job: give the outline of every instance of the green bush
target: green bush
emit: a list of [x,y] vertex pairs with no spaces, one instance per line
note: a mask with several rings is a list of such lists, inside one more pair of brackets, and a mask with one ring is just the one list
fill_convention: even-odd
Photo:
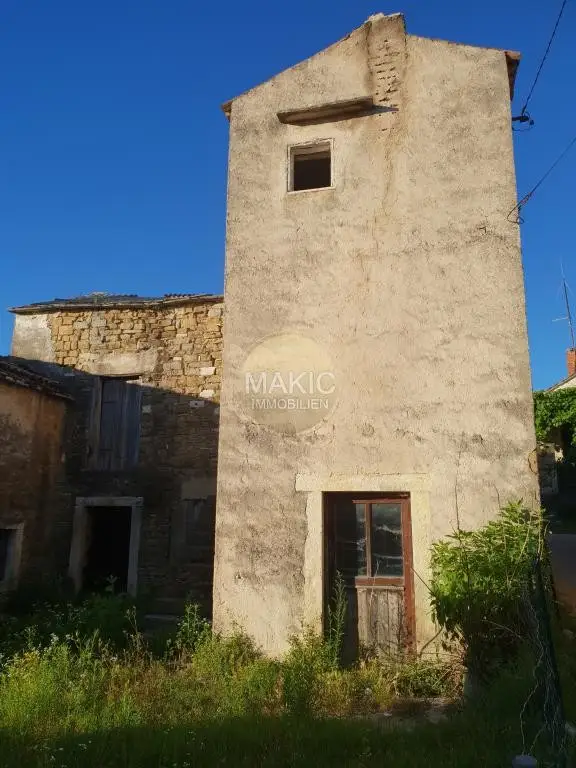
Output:
[[289,651],[284,658],[282,664],[283,697],[286,710],[295,715],[304,715],[310,713],[314,709],[319,696],[319,689],[324,673],[337,670],[338,666],[333,645],[322,637],[310,630],[306,630],[302,635],[292,637]]
[[78,637],[87,640],[97,632],[101,640],[119,649],[125,647],[135,632],[136,617],[134,601],[126,596],[102,595],[93,595],[78,603],[36,603],[29,614],[7,615],[0,620],[0,655],[5,656],[15,653],[20,650],[48,646],[56,638]]
[[564,461],[572,465],[576,464],[576,390],[571,387],[550,392],[541,391],[534,393],[534,411],[536,434],[538,440],[545,441],[549,438],[550,432],[554,429],[560,429],[564,431],[570,443],[565,446],[565,452]]
[[176,651],[181,653],[184,652],[193,653],[198,646],[206,642],[211,637],[211,627],[209,622],[202,616],[199,606],[195,604],[187,603],[185,606],[184,615],[179,622],[173,646]]
[[12,616],[30,616],[38,610],[39,606],[48,605],[64,605],[75,601],[75,592],[73,583],[68,579],[46,577],[43,581],[31,580],[23,580],[16,589],[1,595],[0,600],[2,612]]
[[[137,709],[124,685],[114,684],[124,676],[122,664],[110,654],[97,638],[64,642],[54,638],[46,647],[30,649],[12,656],[0,676],[0,724],[15,733],[22,734],[48,735],[56,731],[73,731],[90,730],[96,727],[108,728],[139,724],[140,720]],[[117,692],[113,697],[109,694],[115,687]]]
[[467,668],[479,678],[489,677],[496,667],[516,656],[527,632],[526,591],[532,577],[533,563],[544,547],[544,532],[541,512],[531,512],[519,502],[509,504],[501,510],[498,518],[475,531],[457,531],[445,540],[434,543],[432,554],[431,602],[435,618],[451,640],[458,640],[463,644],[465,655],[464,662]]

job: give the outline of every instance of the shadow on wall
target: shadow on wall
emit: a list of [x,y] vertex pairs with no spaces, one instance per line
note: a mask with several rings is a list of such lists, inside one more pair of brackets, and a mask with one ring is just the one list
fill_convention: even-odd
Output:
[[[54,364],[13,357],[14,362],[57,382],[74,399],[68,404],[63,441],[64,468],[49,522],[51,533],[45,558],[38,560],[41,567],[63,576],[68,570],[76,499],[87,497],[109,498],[130,497],[142,499],[142,514],[138,566],[138,593],[144,590],[163,600],[195,599],[210,613],[213,564],[213,538],[218,439],[219,403],[135,381],[135,377],[102,377]],[[104,544],[129,532],[110,527],[108,537],[103,514],[94,530]],[[102,505],[111,521],[113,504]],[[209,515],[208,525],[202,515]]]

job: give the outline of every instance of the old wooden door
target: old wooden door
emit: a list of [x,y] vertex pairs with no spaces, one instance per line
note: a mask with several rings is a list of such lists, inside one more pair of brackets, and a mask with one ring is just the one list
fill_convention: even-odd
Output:
[[344,650],[345,660],[351,660],[363,651],[396,653],[412,645],[414,638],[413,580],[410,505],[409,494],[376,495],[335,493],[326,495],[325,512],[326,552],[326,604],[333,598],[335,581],[339,573],[345,585],[347,604]]

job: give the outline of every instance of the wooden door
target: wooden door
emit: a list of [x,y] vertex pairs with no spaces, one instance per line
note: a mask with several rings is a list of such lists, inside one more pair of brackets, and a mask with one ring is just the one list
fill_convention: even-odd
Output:
[[327,494],[325,508],[326,553],[326,602],[332,598],[337,573],[345,584],[347,607],[343,657],[349,661],[363,651],[397,653],[411,647],[414,641],[414,609],[411,528],[409,495],[405,494],[375,495],[336,494]]

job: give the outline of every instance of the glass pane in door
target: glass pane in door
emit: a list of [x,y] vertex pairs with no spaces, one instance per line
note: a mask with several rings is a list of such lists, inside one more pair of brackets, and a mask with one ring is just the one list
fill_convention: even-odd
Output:
[[403,577],[402,519],[400,503],[371,503],[371,545],[372,577]]
[[353,583],[356,576],[367,576],[366,528],[365,521],[365,503],[354,503],[348,500],[339,500],[336,505],[335,512],[335,560],[336,570],[340,572],[347,583]]

